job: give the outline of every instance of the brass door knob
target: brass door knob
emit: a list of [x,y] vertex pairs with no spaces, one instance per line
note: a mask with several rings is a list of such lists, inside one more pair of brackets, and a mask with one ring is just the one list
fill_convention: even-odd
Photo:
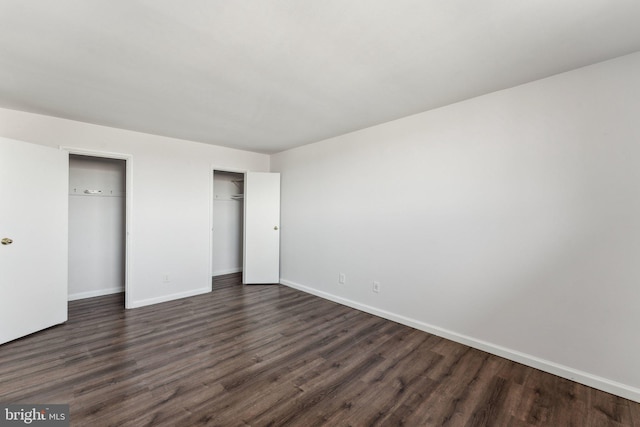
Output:
[[9,245],[13,243],[13,240],[9,238],[4,238],[1,240],[1,244],[4,245]]
[[275,225],[274,230],[278,230],[278,226],[276,226]]

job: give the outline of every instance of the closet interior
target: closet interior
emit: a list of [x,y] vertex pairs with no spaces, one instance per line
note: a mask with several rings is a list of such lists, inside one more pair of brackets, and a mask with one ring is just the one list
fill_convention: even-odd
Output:
[[69,260],[68,299],[74,300],[124,292],[125,286],[126,180],[126,160],[76,155],[69,156]]
[[233,273],[241,272],[243,267],[243,229],[244,207],[244,174],[240,173],[214,170],[213,222],[212,239],[213,244],[212,255],[212,270],[213,276],[218,276]]

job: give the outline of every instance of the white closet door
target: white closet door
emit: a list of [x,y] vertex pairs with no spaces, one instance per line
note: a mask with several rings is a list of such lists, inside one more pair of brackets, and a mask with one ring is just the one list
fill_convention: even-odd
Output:
[[244,243],[243,272],[243,284],[279,283],[280,222],[280,173],[247,173],[245,177],[245,196]]
[[57,149],[8,139],[0,137],[0,239],[11,239],[12,243],[7,240],[0,247],[0,344],[4,343],[63,322],[67,321],[67,282],[68,200],[67,196],[68,174],[68,153]]

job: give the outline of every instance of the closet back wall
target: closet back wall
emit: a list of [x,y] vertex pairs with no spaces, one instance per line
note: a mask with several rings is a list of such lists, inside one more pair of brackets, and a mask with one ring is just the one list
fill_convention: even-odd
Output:
[[70,155],[69,168],[69,301],[114,293],[124,292],[125,263],[125,160],[120,160]]
[[243,225],[243,209],[244,205],[242,196],[244,174],[214,171],[214,192],[215,196],[213,206],[213,276],[234,273],[242,271],[243,261],[242,257]]

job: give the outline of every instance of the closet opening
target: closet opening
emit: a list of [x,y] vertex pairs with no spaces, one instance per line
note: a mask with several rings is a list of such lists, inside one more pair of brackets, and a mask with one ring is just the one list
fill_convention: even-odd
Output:
[[69,154],[69,250],[68,295],[69,301],[114,294],[119,294],[125,306],[124,294],[126,287],[126,182],[127,160],[84,155]]
[[223,279],[229,279],[241,283],[241,274],[243,270],[243,237],[244,215],[244,173],[214,170],[213,175],[212,238],[212,266],[213,288],[217,287],[216,283]]

